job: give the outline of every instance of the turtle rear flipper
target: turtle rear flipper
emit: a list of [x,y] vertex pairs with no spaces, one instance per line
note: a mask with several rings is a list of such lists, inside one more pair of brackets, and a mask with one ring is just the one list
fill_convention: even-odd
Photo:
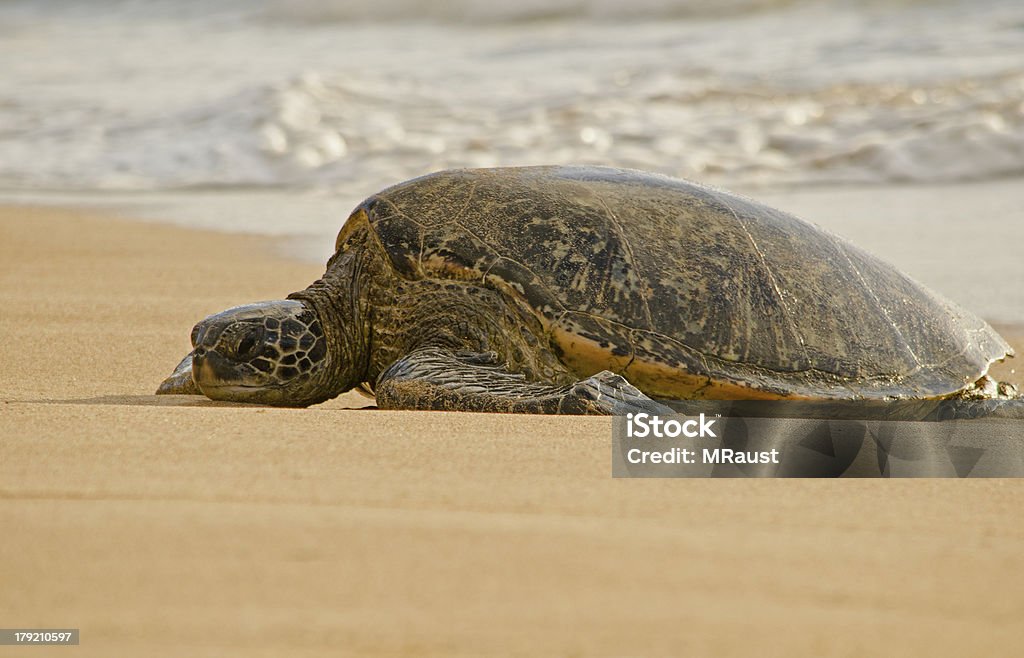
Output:
[[710,400],[700,399],[671,401],[674,413],[689,415],[700,413],[716,414],[728,417],[880,421],[935,421],[980,419],[987,418],[1024,419],[1024,397],[1002,397],[982,399],[948,398],[944,399],[866,400]]
[[924,420],[966,420],[984,418],[1024,419],[1024,398],[1017,397],[1008,399],[949,399],[937,401],[936,409]]
[[192,362],[193,354],[191,351],[178,365],[169,377],[168,377],[161,383],[156,392],[157,395],[168,394],[193,395],[202,395],[202,392],[195,383],[192,376]]
[[430,348],[416,351],[399,360],[381,374],[375,387],[378,406],[387,409],[403,409],[558,414],[622,415],[629,413],[671,414],[672,410],[646,396],[620,376],[606,371],[566,386],[551,386],[527,381],[523,375],[510,372],[491,354],[456,352]]

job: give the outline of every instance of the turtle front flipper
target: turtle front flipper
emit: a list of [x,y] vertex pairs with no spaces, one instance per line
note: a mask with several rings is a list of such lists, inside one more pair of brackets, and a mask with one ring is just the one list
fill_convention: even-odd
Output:
[[416,351],[397,361],[381,374],[374,389],[379,408],[519,413],[619,415],[630,413],[672,414],[671,409],[650,399],[620,376],[606,371],[567,386],[554,386],[529,381],[521,374],[509,372],[494,353],[455,352],[430,348]]
[[193,352],[190,352],[178,365],[169,377],[168,377],[161,383],[156,392],[157,395],[168,394],[195,395],[203,395],[193,379],[192,368]]

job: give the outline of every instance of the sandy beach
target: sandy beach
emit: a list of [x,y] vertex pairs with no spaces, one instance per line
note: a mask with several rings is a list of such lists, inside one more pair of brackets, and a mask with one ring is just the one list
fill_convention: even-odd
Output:
[[[610,476],[610,420],[358,410],[365,400],[351,395],[304,411],[232,406],[184,396],[154,397],[152,391],[188,348],[188,330],[196,319],[234,304],[282,296],[318,277],[321,267],[282,259],[266,240],[118,220],[102,212],[7,206],[0,211],[0,329],[4,339],[0,392],[0,619],[5,627],[80,627],[80,647],[0,648],[0,656],[619,655],[1014,655],[1024,632],[1024,530],[1020,524],[1024,485],[1020,480],[810,481],[613,480]],[[1020,334],[1007,336],[1020,351]]]

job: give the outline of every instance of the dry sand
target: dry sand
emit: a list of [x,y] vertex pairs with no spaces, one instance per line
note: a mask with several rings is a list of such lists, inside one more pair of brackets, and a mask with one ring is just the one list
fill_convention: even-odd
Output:
[[1024,481],[763,481],[611,480],[609,420],[351,410],[351,396],[303,411],[221,405],[189,397],[158,398],[149,394],[186,351],[192,322],[229,305],[280,296],[313,280],[321,268],[278,259],[263,240],[118,221],[66,211],[14,207],[0,210],[0,612],[0,627],[79,627],[83,643],[77,648],[0,649],[0,655],[65,656],[576,655],[1015,655],[1024,635]]

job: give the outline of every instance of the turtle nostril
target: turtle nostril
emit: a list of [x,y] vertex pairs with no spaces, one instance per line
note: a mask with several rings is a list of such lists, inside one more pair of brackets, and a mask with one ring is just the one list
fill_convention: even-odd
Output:
[[197,347],[193,352],[193,358],[199,357],[200,358],[204,357],[206,353],[205,349],[201,347]]

